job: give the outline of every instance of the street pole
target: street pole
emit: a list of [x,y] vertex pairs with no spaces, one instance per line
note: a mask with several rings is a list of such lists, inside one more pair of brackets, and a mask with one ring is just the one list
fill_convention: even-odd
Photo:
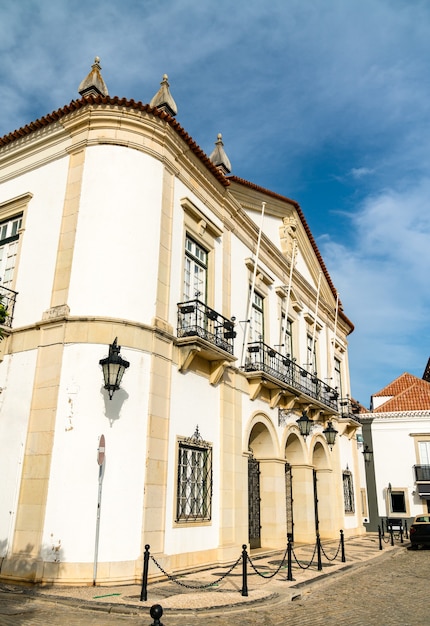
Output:
[[93,586],[96,586],[99,541],[100,521],[101,508],[102,486],[104,472],[105,452],[105,440],[104,435],[101,435],[99,442],[97,461],[99,466],[98,487],[97,512],[96,522],[95,545],[94,557],[93,574]]

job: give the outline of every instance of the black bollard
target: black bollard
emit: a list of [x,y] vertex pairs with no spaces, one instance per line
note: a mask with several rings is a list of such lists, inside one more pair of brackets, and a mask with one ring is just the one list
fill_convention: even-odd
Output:
[[382,541],[381,526],[379,525],[378,526],[379,547],[379,550],[383,550]]
[[288,565],[287,574],[287,579],[288,581],[292,581],[294,580],[292,574],[292,543],[289,538],[288,540],[287,551],[287,567]]
[[344,536],[344,532],[341,528],[340,533],[341,552],[341,562],[345,563],[346,561],[345,555]]
[[405,538],[408,539],[409,537],[408,532],[408,528],[407,521],[405,521]]
[[321,542],[319,533],[317,533],[317,551],[318,567],[318,571],[322,571],[321,549]]
[[163,626],[163,625],[160,621],[161,616],[162,617],[163,613],[163,609],[161,605],[157,604],[154,604],[150,609],[150,615],[153,619],[154,620],[152,625],[150,626]]
[[393,528],[392,524],[389,525],[390,541],[390,545],[393,546],[394,546],[394,535]]
[[400,526],[400,543],[404,544],[403,533],[403,521],[402,519]]
[[[147,583],[148,579],[149,559],[150,554],[149,551],[150,547],[147,543],[145,546],[144,561],[144,565],[142,581],[142,586],[141,590],[140,601],[147,601]],[[156,606],[158,605],[153,605]]]
[[247,577],[247,561],[248,557],[247,553],[246,544],[243,544],[242,549],[243,547],[242,554],[242,591],[241,595],[244,596],[248,596]]

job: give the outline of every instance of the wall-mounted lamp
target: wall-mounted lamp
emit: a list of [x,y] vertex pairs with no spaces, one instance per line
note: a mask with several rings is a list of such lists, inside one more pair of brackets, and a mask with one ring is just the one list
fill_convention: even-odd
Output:
[[114,392],[119,389],[124,372],[129,367],[130,363],[122,358],[119,353],[121,348],[117,343],[117,337],[109,347],[109,356],[100,360],[99,363],[102,367],[104,379],[104,388],[108,390],[110,400],[111,400]]
[[323,431],[325,438],[330,449],[331,451],[335,442],[336,436],[338,432],[333,426],[331,422],[329,421],[327,426]]
[[298,426],[301,435],[306,439],[306,438],[310,433],[311,429],[314,424],[315,423],[311,420],[310,420],[305,410],[303,410],[302,415],[296,422]]
[[366,444],[363,451],[364,459],[365,463],[370,463],[373,457],[373,451],[369,449],[368,445]]

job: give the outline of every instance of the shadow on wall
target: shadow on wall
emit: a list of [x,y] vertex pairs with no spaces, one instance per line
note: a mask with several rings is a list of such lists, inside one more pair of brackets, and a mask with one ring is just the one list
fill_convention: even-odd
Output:
[[111,429],[116,421],[120,419],[120,416],[123,405],[128,399],[129,395],[126,391],[120,388],[114,394],[111,400],[108,394],[104,387],[101,387],[101,392],[103,396],[105,405],[105,415],[109,421]]
[[4,590],[4,585],[22,585],[29,586],[43,582],[44,587],[53,585],[59,577],[60,572],[64,558],[64,552],[61,546],[61,540],[54,539],[53,535],[51,535],[52,543],[43,545],[39,556],[34,556],[34,545],[28,544],[25,549],[15,554],[7,555],[7,540],[0,540],[0,554],[4,554],[0,559],[0,592]]

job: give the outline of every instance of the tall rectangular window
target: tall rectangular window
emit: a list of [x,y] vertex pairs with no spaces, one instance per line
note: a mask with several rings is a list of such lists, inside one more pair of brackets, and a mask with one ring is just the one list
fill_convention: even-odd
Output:
[[282,313],[281,320],[281,330],[280,345],[283,346],[283,353],[287,355],[291,360],[293,357],[293,351],[292,328],[292,322],[288,319],[286,320],[284,312]]
[[264,298],[260,295],[254,291],[252,294],[252,310],[251,314],[250,337],[250,341],[254,342],[257,341],[264,341]]
[[418,441],[419,453],[419,463],[422,465],[430,465],[430,440],[429,442],[425,441],[420,441],[419,443]]
[[1,284],[6,287],[11,288],[15,266],[18,247],[19,231],[22,225],[22,214],[21,214],[1,223],[0,224],[0,274]]
[[334,361],[334,376],[333,387],[337,388],[340,399],[341,398],[343,397],[342,390],[341,368],[341,363],[339,359],[335,358]]
[[179,442],[178,459],[177,504],[176,521],[201,520],[211,520],[212,483],[212,448],[208,445],[201,445],[185,442]]
[[208,254],[206,250],[190,237],[186,234],[185,247],[184,280],[183,293],[183,301],[198,299],[206,304],[207,288],[207,266]]
[[316,339],[314,342],[312,336],[308,335],[307,338],[307,360],[306,369],[313,373],[317,372],[316,346]]
[[355,509],[354,504],[354,499],[353,480],[352,475],[350,471],[344,471],[343,474],[343,481],[344,503],[344,509],[345,513],[354,513]]

